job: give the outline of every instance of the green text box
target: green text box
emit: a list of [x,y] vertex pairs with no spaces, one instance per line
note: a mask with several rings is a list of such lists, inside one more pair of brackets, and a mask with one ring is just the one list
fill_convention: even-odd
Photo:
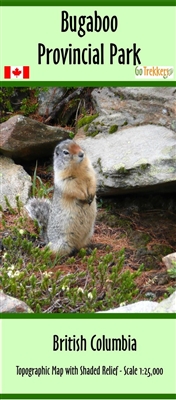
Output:
[[[1,47],[1,66],[0,77],[2,81],[7,82],[4,78],[3,71],[4,66],[17,66],[30,65],[30,81],[95,81],[138,81],[140,76],[135,73],[134,59],[138,66],[138,59],[134,56],[135,52],[134,48],[141,49],[138,54],[143,68],[147,66],[172,67],[175,71],[176,61],[175,51],[176,41],[175,7],[129,7],[78,7],[29,7],[3,7],[1,9],[2,32]],[[101,32],[86,32],[82,38],[78,34],[78,19],[81,15],[94,16],[95,10],[102,19],[106,16],[110,18],[117,15],[118,21],[118,27],[116,31]],[[63,10],[68,11],[69,17],[77,17],[77,32],[71,32],[69,23],[69,28],[67,32],[61,32],[61,14]],[[73,49],[80,49],[82,54],[83,49],[86,49],[85,53],[88,64],[73,64]],[[154,82],[155,80],[163,82],[163,76],[146,76],[141,81]],[[40,66],[38,63],[39,43],[44,46],[46,54],[42,56]],[[48,54],[49,64],[47,64],[47,49],[59,49],[55,54],[54,60],[59,64],[53,64],[53,51]],[[109,64],[113,47],[117,45],[118,53]],[[119,63],[120,49],[124,49],[124,65]],[[99,64],[93,64],[93,57],[99,53]],[[65,64],[63,62],[62,54],[66,54],[68,48]],[[128,58],[126,49],[133,49]],[[19,82],[21,79],[15,78],[11,82]],[[174,77],[166,79],[173,82]],[[87,58],[90,53],[90,62]]]
[[[66,319],[35,320],[29,319],[18,320],[8,319],[2,321],[2,393],[31,393],[88,394],[110,394],[139,393],[150,394],[175,393],[175,376],[176,372],[175,355],[175,345],[176,321],[172,319],[165,320],[153,319],[135,319],[131,320],[119,319],[93,319],[80,319],[76,320]],[[102,343],[103,336],[108,339],[119,338],[123,335],[127,338],[136,339],[136,351],[128,350],[94,350],[91,346],[91,339],[94,335],[93,346]],[[86,350],[65,350],[67,349],[53,351],[53,335],[57,335],[63,339],[73,338],[79,339],[81,334],[86,342]],[[28,376],[26,368],[41,368],[45,369],[46,374]],[[87,368],[100,368],[100,375],[80,374],[83,366]],[[103,373],[103,367],[115,370],[118,365],[117,375]],[[69,368],[78,369],[78,373],[67,375],[65,368]],[[149,367],[151,375],[144,375]],[[127,375],[126,368],[130,368]],[[17,376],[17,365],[19,374]],[[22,377],[22,370],[25,375]],[[60,375],[56,373],[60,371]]]

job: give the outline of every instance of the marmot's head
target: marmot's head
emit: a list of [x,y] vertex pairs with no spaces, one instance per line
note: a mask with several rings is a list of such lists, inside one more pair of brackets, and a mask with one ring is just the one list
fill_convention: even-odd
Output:
[[64,141],[63,141],[57,145],[54,151],[54,168],[59,169],[63,169],[68,167],[69,166],[82,162],[85,156],[84,152],[81,148],[75,141],[68,139]]

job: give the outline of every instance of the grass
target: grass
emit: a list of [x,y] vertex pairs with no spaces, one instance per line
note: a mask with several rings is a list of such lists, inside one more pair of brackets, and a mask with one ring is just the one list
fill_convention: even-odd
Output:
[[54,187],[49,185],[51,184],[49,183],[43,183],[41,179],[37,174],[37,168],[38,164],[36,161],[36,164],[33,176],[32,183],[32,197],[37,197],[41,198],[43,197],[47,197],[50,192],[52,192]]

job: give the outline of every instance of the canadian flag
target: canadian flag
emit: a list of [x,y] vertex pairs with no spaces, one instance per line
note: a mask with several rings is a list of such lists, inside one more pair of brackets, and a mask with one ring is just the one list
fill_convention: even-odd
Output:
[[4,69],[4,78],[7,79],[14,79],[18,78],[23,79],[29,79],[30,67],[28,66],[5,66]]

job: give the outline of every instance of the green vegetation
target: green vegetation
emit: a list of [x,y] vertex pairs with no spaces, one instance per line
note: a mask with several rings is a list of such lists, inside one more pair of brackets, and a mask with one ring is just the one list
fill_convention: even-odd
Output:
[[161,258],[171,253],[172,252],[172,248],[170,246],[163,244],[153,244],[155,245],[151,246],[152,251],[155,255],[156,256]]
[[[172,261],[172,263],[173,267],[167,270],[169,277],[175,281],[176,281],[176,262],[174,261]],[[175,283],[173,286],[169,286],[167,289],[167,293],[170,295],[171,295],[175,292],[176,288],[176,287]]]
[[173,263],[172,261],[173,267],[170,269],[168,271],[169,276],[173,279],[176,279],[176,262],[173,261]]
[[37,197],[41,198],[43,197],[47,197],[49,193],[53,191],[54,187],[53,186],[51,187],[49,182],[44,184],[39,176],[37,176],[37,165],[38,163],[36,161],[36,166],[34,172],[32,183],[32,197]]
[[94,136],[98,135],[99,131],[97,130],[95,130],[95,131],[87,133],[86,136],[96,137]]
[[118,125],[112,125],[109,129],[109,134],[115,133],[118,129]]
[[21,110],[23,115],[25,116],[29,116],[27,115],[34,113],[38,107],[38,103],[31,104],[31,100],[29,98],[25,98],[21,101],[21,105],[20,110]]
[[119,173],[124,174],[128,174],[128,172],[125,167],[126,166],[121,166],[118,170]]
[[85,124],[84,131],[85,132],[87,132],[89,127],[88,123],[86,126]]
[[69,135],[70,139],[73,139],[75,135],[73,132],[70,132]]
[[148,168],[148,164],[141,164],[140,167],[140,169],[144,171]]
[[6,110],[9,112],[13,112],[13,108],[10,100],[13,95],[14,95],[15,89],[11,87],[7,88],[1,88],[0,91],[0,109],[2,113]]
[[[29,226],[28,221],[28,217],[24,214],[22,206],[17,198],[18,205],[14,211],[10,205],[8,212],[2,212],[3,227],[8,231],[8,236],[3,238],[3,244],[4,250],[2,255],[3,267],[1,271],[1,286],[5,294],[13,296],[26,302],[29,307],[35,312],[94,312],[100,310],[106,310],[112,307],[115,307],[122,303],[130,302],[134,299],[138,292],[135,282],[135,278],[141,273],[142,267],[136,272],[132,273],[128,270],[123,271],[124,259],[124,249],[119,252],[111,253],[107,247],[107,255],[100,256],[97,249],[92,250],[87,256],[87,249],[81,249],[75,257],[60,258],[58,253],[54,258],[48,246],[42,249],[39,247],[38,232],[34,229],[35,233],[31,233],[25,226]],[[8,224],[8,217],[13,211],[13,226]],[[66,267],[66,271],[63,270],[63,265]]]
[[99,170],[102,174],[103,173],[102,164],[100,156],[97,161],[97,165],[99,166]]
[[18,112],[20,114],[27,116],[35,112],[38,107],[37,98],[39,92],[39,88],[25,88],[21,87],[17,88],[13,87],[5,87],[0,89],[0,110],[1,114],[0,123],[1,123],[5,121],[10,117],[8,116]]
[[98,117],[98,114],[93,114],[95,115],[86,115],[77,122],[78,129],[85,125],[90,124],[94,119]]

